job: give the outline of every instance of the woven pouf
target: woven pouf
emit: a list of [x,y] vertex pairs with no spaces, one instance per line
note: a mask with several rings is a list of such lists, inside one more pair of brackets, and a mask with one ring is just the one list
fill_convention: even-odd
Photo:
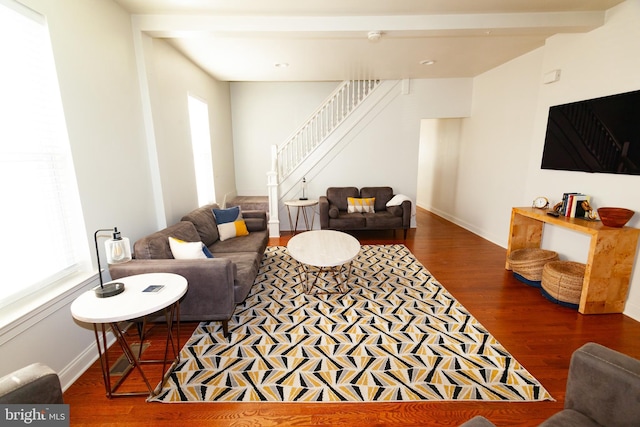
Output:
[[540,288],[544,265],[552,261],[557,261],[559,258],[557,253],[553,251],[537,248],[526,248],[513,251],[509,257],[509,262],[515,278],[528,285]]
[[580,300],[586,265],[581,263],[569,261],[553,261],[544,265],[541,285],[542,287],[541,292],[546,298],[555,303],[572,308],[578,308]]

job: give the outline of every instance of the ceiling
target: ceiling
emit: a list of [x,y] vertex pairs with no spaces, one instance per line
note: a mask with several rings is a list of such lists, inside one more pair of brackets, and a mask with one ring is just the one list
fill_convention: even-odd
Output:
[[[354,79],[403,79],[473,77],[543,45],[548,37],[561,33],[587,32],[604,24],[605,11],[624,0],[114,0],[134,16],[134,24],[143,32],[153,37],[166,39],[177,49],[219,81],[336,81]],[[381,34],[377,41],[369,40],[368,34],[373,31]]]

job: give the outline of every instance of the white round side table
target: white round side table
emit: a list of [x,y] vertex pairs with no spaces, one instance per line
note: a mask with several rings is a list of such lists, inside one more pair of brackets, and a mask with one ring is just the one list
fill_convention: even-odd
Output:
[[[149,273],[125,277],[117,280],[125,284],[125,291],[112,297],[98,298],[93,289],[79,296],[71,305],[72,316],[79,321],[93,324],[105,386],[107,397],[127,396],[148,394],[152,396],[161,390],[164,383],[179,360],[180,338],[179,300],[187,291],[188,285],[186,279],[180,275],[169,273]],[[106,332],[110,328],[129,362],[129,371],[134,368],[140,373],[149,391],[117,393],[118,388],[126,378],[126,373],[112,386],[109,362],[106,345]],[[164,310],[167,321],[167,335],[163,360],[140,360],[140,356],[146,324],[146,316]],[[165,372],[170,344],[173,350],[174,360],[158,386],[153,389],[140,365],[144,363],[163,363],[162,372]],[[142,325],[139,329],[140,341],[140,351],[135,355],[123,332],[118,327],[118,322],[141,319]],[[177,326],[177,345],[174,345],[172,330],[174,319]]]
[[[301,200],[298,199],[294,200],[290,200],[283,202],[287,208],[290,226],[294,225],[293,226],[293,234],[295,235],[297,231],[298,223],[301,210],[302,212],[305,225],[307,231],[312,230],[315,217],[315,212],[314,207],[319,204],[317,199],[313,199]],[[295,226],[293,223],[291,213],[291,208],[294,207],[297,209],[296,215]],[[307,208],[312,208],[311,226],[309,226],[309,221],[307,212]]]

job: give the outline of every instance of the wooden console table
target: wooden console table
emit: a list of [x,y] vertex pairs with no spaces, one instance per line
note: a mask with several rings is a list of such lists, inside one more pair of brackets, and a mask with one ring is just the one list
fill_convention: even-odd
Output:
[[591,221],[582,219],[562,217],[554,217],[546,214],[547,210],[528,207],[513,207],[511,217],[510,232],[507,251],[506,269],[511,270],[508,259],[512,251],[524,248],[539,248],[542,241],[543,225],[547,223],[590,235],[591,239],[580,301],[578,311],[583,314],[621,313],[624,308],[635,258],[640,229],[630,227],[616,228],[604,226],[600,221]]

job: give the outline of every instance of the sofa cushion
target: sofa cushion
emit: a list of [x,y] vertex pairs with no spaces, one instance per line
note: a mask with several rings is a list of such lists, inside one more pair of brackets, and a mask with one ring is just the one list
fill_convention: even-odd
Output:
[[388,211],[381,211],[374,213],[366,213],[362,214],[365,220],[366,224],[366,228],[373,229],[387,229],[402,228],[402,217],[396,216]]
[[[189,242],[169,236],[169,244],[172,254],[175,259],[203,259],[208,257],[207,253],[210,253],[200,240],[193,242]],[[206,249],[206,252],[202,249]]]
[[171,251],[168,238],[172,237],[189,242],[200,241],[200,236],[193,223],[188,221],[182,221],[138,240],[134,244],[134,255],[136,259],[174,259],[173,255]]
[[330,205],[335,205],[341,211],[347,211],[348,207],[347,200],[348,197],[360,197],[359,190],[355,187],[331,187],[327,189],[327,196],[326,196],[329,201]]
[[217,226],[212,210],[218,208],[218,204],[210,204],[199,208],[182,217],[181,221],[187,221],[192,222],[200,237],[200,240],[207,246],[209,246],[216,242],[219,238]]
[[393,189],[390,187],[363,187],[360,191],[360,197],[365,198],[370,198],[374,197],[376,199],[374,207],[376,211],[382,211],[386,210],[386,205],[393,197]]
[[[341,229],[345,230],[352,229],[364,229],[366,224],[364,214],[358,213],[352,213],[340,212],[338,218],[332,219],[331,222],[331,227],[334,229]],[[375,215],[374,213],[369,215]]]
[[224,253],[220,254],[219,258],[231,260],[235,266],[234,297],[236,304],[243,302],[249,293],[257,275],[261,260],[260,255],[254,252],[237,252],[233,253]]
[[328,214],[330,218],[338,218],[339,214],[339,210],[337,206],[336,205],[332,205],[329,207]]
[[260,231],[252,232],[247,235],[223,241],[219,240],[208,247],[216,259],[219,254],[225,253],[242,252],[257,252],[261,257],[265,250],[269,240],[268,231],[267,229]]
[[347,212],[350,213],[356,212],[367,213],[375,213],[374,205],[375,203],[375,198],[360,198],[348,197],[347,200],[348,207]]

